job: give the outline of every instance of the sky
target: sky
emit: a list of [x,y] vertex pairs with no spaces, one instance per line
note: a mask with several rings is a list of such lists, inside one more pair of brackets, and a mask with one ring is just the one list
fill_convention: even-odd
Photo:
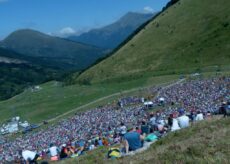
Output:
[[8,35],[12,32],[19,29],[32,29],[40,31],[47,34],[59,36],[64,36],[74,34],[79,34],[88,30],[95,28],[99,28],[114,22],[124,15],[128,12],[137,12],[148,13],[160,11],[166,4],[169,0],[0,0],[0,40],[4,39]]

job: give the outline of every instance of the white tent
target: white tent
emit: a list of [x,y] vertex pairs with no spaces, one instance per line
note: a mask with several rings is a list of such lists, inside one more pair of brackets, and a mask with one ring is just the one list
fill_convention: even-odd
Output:
[[161,97],[160,96],[159,101],[164,102],[165,100],[165,98]]
[[148,102],[144,102],[145,107],[153,107],[153,102],[151,101],[146,101]]

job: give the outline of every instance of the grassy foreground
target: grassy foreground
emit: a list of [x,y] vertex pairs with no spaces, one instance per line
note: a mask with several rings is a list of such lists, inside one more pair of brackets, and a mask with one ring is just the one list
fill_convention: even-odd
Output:
[[79,158],[67,160],[59,162],[60,164],[83,163],[122,163],[128,164],[143,163],[143,164],[148,163],[230,163],[230,137],[230,118],[214,118],[216,119],[201,122],[196,124],[189,128],[184,129],[176,132],[172,132],[162,139],[159,140],[155,143],[146,151],[136,155],[122,158],[115,160],[110,160],[106,159],[107,148],[101,148],[94,151],[90,152],[83,156]]

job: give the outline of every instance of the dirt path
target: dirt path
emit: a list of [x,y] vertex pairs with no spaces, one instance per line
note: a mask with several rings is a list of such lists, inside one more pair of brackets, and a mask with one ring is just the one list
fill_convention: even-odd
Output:
[[[66,112],[56,117],[48,120],[48,122],[52,122],[58,119],[61,118],[64,116],[68,115],[68,114],[75,112],[96,103],[110,98],[115,96],[118,96],[121,95],[121,92],[115,93],[98,99],[89,103],[86,104],[73,109],[67,112]],[[185,79],[181,79],[177,81],[172,83],[172,82],[164,83],[157,86],[158,88],[159,86],[164,86],[163,88],[167,88],[172,86],[178,84],[184,81]],[[135,89],[127,90],[122,92],[122,94],[127,94],[127,93],[134,92],[134,91],[137,91],[141,89],[147,89],[147,88],[150,88],[151,86],[148,86],[148,87],[135,88]],[[159,92],[156,94],[159,95]],[[42,123],[40,123],[40,126]],[[167,84],[169,84],[168,86]],[[166,85],[165,87],[164,85]],[[170,83],[170,84],[169,83]]]

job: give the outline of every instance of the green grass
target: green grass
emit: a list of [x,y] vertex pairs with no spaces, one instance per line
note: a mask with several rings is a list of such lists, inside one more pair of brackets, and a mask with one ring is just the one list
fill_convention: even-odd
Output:
[[[87,110],[93,107],[104,104],[111,103],[115,101],[120,97],[127,95],[139,94],[143,94],[143,88],[148,86],[152,86],[166,83],[171,82],[178,79],[178,75],[172,75],[170,76],[163,76],[139,79],[126,82],[102,84],[84,85],[80,85],[62,86],[62,84],[53,81],[41,85],[42,90],[35,92],[31,92],[31,90],[28,90],[19,95],[12,98],[8,100],[0,102],[0,113],[1,111],[0,119],[0,123],[12,117],[13,116],[17,115],[30,122],[37,123],[50,119],[61,116],[69,111],[68,116],[75,112],[80,111]],[[62,116],[66,117],[67,115]],[[89,105],[85,105],[89,103]]]
[[145,27],[126,44],[111,56],[103,61],[87,70],[74,80],[77,82],[83,82],[85,81],[93,83],[116,81],[128,81],[132,79],[142,78],[144,76],[149,76],[167,74],[175,74],[197,72],[214,70],[212,71],[229,69],[230,59],[229,50],[230,52],[230,7],[230,0],[180,0],[180,1],[162,13]]
[[106,155],[108,148],[101,148],[87,154],[81,157],[60,162],[60,164],[65,163],[69,164],[72,163],[88,163],[86,164],[95,163],[119,163],[132,164],[139,163],[137,164],[156,163],[219,163],[230,163],[229,155],[230,157],[230,137],[229,139],[230,131],[230,118],[220,119],[216,118],[210,121],[204,121],[197,123],[191,127],[175,132],[170,133],[165,137],[159,140],[155,143],[147,150],[141,153],[134,156],[129,156],[114,160],[107,160]]

